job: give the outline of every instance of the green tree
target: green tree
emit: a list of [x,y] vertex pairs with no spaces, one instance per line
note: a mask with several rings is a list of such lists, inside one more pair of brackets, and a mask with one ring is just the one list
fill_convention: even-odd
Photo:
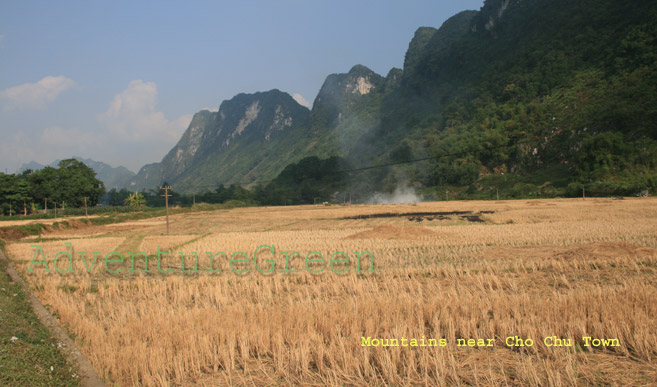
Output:
[[131,193],[127,189],[123,188],[118,192],[114,187],[107,194],[107,203],[111,206],[119,206],[124,205],[124,201],[129,197]]
[[131,194],[124,200],[124,204],[128,205],[128,206],[140,208],[144,206],[146,202],[143,194],[139,192],[138,192]]
[[37,203],[43,203],[46,198],[49,203],[56,201],[60,203],[65,202],[69,206],[76,207],[80,207],[84,205],[84,197],[87,197],[87,204],[93,206],[97,204],[101,195],[105,193],[104,183],[97,179],[94,171],[89,167],[80,161],[73,159],[62,160],[58,165],[58,168],[47,167],[35,172],[29,174],[26,178],[31,188],[31,196]]
[[67,159],[61,161],[58,165],[58,182],[59,182],[57,195],[61,201],[65,201],[70,206],[80,207],[84,205],[84,197],[88,197],[88,204],[93,206],[97,204],[100,196],[105,193],[104,183],[97,179],[94,171],[89,167],[80,161],[73,159]]
[[28,203],[32,200],[30,183],[28,181],[25,174],[18,175],[12,174],[6,174],[0,173],[0,213],[15,215],[19,213],[23,213],[24,208],[29,208]]

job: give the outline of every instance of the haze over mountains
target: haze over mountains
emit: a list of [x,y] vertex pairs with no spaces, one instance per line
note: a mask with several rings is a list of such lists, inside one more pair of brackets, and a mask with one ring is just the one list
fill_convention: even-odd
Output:
[[[105,163],[75,156],[72,157],[72,158],[84,163],[96,172],[96,177],[104,183],[107,190],[114,189],[120,190],[122,188],[126,187],[129,182],[135,175],[135,173],[122,166],[117,167],[113,167]],[[46,166],[33,161],[24,164],[19,168],[18,173],[22,172],[29,169],[34,171],[39,170],[47,166],[57,168],[59,163],[62,160],[56,160]]]
[[[125,184],[132,191],[154,188],[166,182],[181,192],[199,192],[227,183],[250,184],[274,179],[286,166],[309,156],[340,156],[353,166],[400,163],[399,167],[385,169],[362,177],[372,190],[393,190],[397,185],[410,183],[439,190],[451,186],[474,194],[501,186],[527,194],[557,190],[577,190],[582,183],[601,193],[627,194],[657,187],[657,68],[657,3],[645,0],[624,3],[615,1],[517,0],[487,0],[480,11],[464,11],[447,20],[440,28],[420,27],[405,52],[404,69],[392,68],[385,77],[357,64],[346,73],[328,75],[310,110],[296,102],[289,94],[278,90],[239,95],[221,103],[217,112],[198,111],[178,143],[159,163],[146,165]],[[407,161],[433,157],[432,160],[402,164]]]

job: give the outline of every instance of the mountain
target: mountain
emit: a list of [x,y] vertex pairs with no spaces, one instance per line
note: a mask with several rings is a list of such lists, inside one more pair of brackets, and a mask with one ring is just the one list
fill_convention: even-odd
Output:
[[449,19],[438,29],[420,28],[409,45],[400,86],[383,101],[381,124],[370,138],[381,149],[394,149],[401,145],[408,159],[446,155],[435,160],[410,165],[405,168],[406,175],[437,192],[454,189],[469,197],[493,197],[498,187],[511,196],[576,195],[585,185],[588,192],[601,195],[627,195],[657,187],[657,131],[653,128],[657,114],[657,2],[643,0],[629,4],[610,1],[486,0],[480,12],[463,12]]
[[352,163],[368,163],[375,159],[376,153],[368,152],[360,141],[380,125],[381,109],[381,101],[388,91],[396,85],[396,78],[397,74],[393,69],[386,79],[363,65],[355,65],[347,73],[339,74],[332,74],[327,77],[314,101],[311,113],[311,132],[318,137],[324,153],[342,157]]
[[[128,183],[135,175],[133,172],[122,166],[117,167],[113,167],[105,163],[92,160],[93,159],[86,159],[75,156],[73,158],[84,163],[85,164],[96,172],[96,177],[105,184],[106,189],[110,190],[113,188],[119,190],[126,187]],[[46,166],[33,161],[25,163],[19,168],[18,173],[29,169],[34,170],[40,170]],[[61,160],[55,160],[47,166],[53,167],[57,167]]]
[[352,166],[398,164],[389,168],[374,168],[360,173],[358,190],[392,190],[400,184],[411,183],[429,194],[448,190],[458,197],[489,197],[500,188],[507,196],[576,195],[583,187],[595,194],[628,194],[645,189],[657,189],[657,50],[657,2],[642,0],[626,3],[610,0],[486,0],[480,11],[464,11],[446,20],[439,28],[419,27],[405,52],[403,69],[393,69],[384,77],[359,64],[345,73],[328,75],[310,110],[299,105],[287,94],[275,89],[265,93],[241,94],[221,104],[218,112],[199,111],[180,141],[159,163],[144,166],[131,182],[131,189],[154,188],[166,181],[182,192],[203,191],[222,183],[253,183],[274,179],[282,170],[307,156],[339,156]]
[[133,190],[153,189],[166,181],[181,192],[204,190],[222,184],[262,182],[274,179],[286,166],[311,155],[326,157],[333,155],[339,155],[359,160],[357,147],[360,138],[379,124],[380,101],[387,88],[395,84],[398,72],[392,71],[388,78],[384,78],[363,65],[356,65],[347,73],[329,75],[315,98],[312,111],[300,105],[288,94],[275,89],[264,93],[240,94],[221,104],[217,112],[201,111],[195,114],[188,128],[174,148],[165,156],[161,162],[144,166],[130,182],[129,188]]
[[273,177],[288,164],[308,155],[312,138],[308,135],[310,111],[298,103],[288,94],[275,89],[270,91],[251,94],[240,94],[227,101],[222,102],[217,112],[203,111],[196,113],[181,139],[160,163],[150,164],[142,168],[130,183],[129,188],[133,190],[152,189],[166,182],[173,185],[182,192],[207,187],[214,187],[218,183],[249,183],[260,179]]
[[[21,173],[24,171],[28,170],[32,170],[34,171],[39,170],[45,167],[46,166],[34,161],[31,161],[27,163],[23,163],[19,169],[18,168],[17,173]],[[59,161],[62,161],[60,160],[56,160],[56,161],[48,165],[51,166],[56,166]]]

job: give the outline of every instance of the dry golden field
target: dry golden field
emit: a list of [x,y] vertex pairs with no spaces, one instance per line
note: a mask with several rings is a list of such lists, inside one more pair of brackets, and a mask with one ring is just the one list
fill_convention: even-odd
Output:
[[[577,199],[487,202],[439,202],[411,205],[301,206],[235,209],[171,216],[171,236],[165,236],[163,218],[53,232],[38,239],[22,240],[7,246],[7,254],[42,302],[63,323],[107,385],[251,385],[371,386],[376,385],[478,385],[487,386],[656,385],[657,375],[657,199]],[[69,256],[60,253],[56,270],[52,258],[61,251],[72,252],[74,273],[68,272]],[[32,262],[45,258],[51,272]],[[376,217],[380,214],[425,213],[418,215]],[[166,253],[157,261],[157,246]],[[443,214],[465,210],[469,214]]]

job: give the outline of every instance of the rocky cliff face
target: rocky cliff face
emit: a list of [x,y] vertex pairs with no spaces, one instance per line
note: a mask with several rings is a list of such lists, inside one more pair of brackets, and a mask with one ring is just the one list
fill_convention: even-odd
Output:
[[311,154],[326,157],[337,154],[346,155],[353,151],[360,138],[378,124],[378,111],[382,95],[389,89],[397,86],[401,78],[401,70],[393,68],[386,79],[366,67],[357,64],[348,73],[328,75],[315,101],[312,112],[297,103],[289,94],[276,90],[252,94],[240,94],[222,103],[217,112],[202,111],[195,114],[188,128],[179,141],[161,162],[144,166],[131,182],[130,190],[152,189],[166,182],[181,192],[198,190],[201,186],[211,186],[215,184],[246,183],[272,179],[289,164]]
[[181,174],[194,163],[199,149],[202,149],[202,145],[207,141],[210,134],[210,127],[216,115],[208,110],[204,110],[195,114],[189,126],[177,144],[164,158],[161,163],[169,178],[173,178]]
[[513,0],[513,4],[511,0],[487,0],[485,3],[471,28],[473,32],[480,31],[488,31],[494,34],[493,30],[499,20],[501,20],[508,8],[512,5],[519,4],[522,0]]
[[[453,43],[457,41],[469,32],[475,20],[479,13],[475,11],[464,11],[446,20],[439,29],[422,27],[417,30],[409,46],[405,56],[404,69],[404,84],[409,85],[415,89],[411,93],[415,93],[424,86],[425,83],[423,79],[427,73],[438,70],[439,72],[440,61],[447,56]],[[419,82],[413,82],[413,78],[419,79]]]
[[347,74],[332,74],[327,77],[318,94],[313,105],[312,115],[313,128],[337,128],[353,110],[373,99],[385,90],[385,79],[368,68],[361,65],[355,65]]
[[[241,94],[221,104],[218,112],[199,111],[177,145],[159,163],[145,166],[133,182],[132,189],[153,188],[166,181],[182,192],[201,191],[219,183],[254,182],[272,179],[288,165],[308,156],[341,156],[353,165],[368,165],[448,153],[453,149],[475,149],[491,143],[505,143],[516,138],[538,137],[546,122],[557,120],[561,113],[556,102],[563,96],[582,96],[581,106],[591,100],[592,119],[571,118],[570,124],[577,128],[588,127],[597,122],[600,128],[617,122],[606,118],[615,107],[602,109],[596,99],[581,93],[582,79],[599,78],[598,74],[617,74],[622,63],[653,65],[651,37],[654,24],[654,1],[638,0],[631,6],[611,0],[486,0],[480,11],[464,11],[446,20],[440,28],[423,27],[417,30],[406,53],[403,70],[393,68],[385,78],[362,65],[355,65],[348,73],[328,75],[310,111],[297,103],[288,94],[275,90],[264,93]],[[491,170],[525,164],[521,150],[494,156],[481,156],[462,168],[462,160],[441,160],[441,175],[427,168],[415,174],[428,185],[469,181],[470,171],[482,170],[482,165]],[[643,122],[655,122],[644,113],[650,108],[640,108],[632,114],[614,112],[620,127],[640,116]],[[601,101],[619,85],[650,83],[634,81],[633,69],[621,69],[629,81],[609,80],[608,91],[597,98]],[[623,109],[654,99],[647,97],[622,105]],[[555,145],[554,154],[565,160],[564,152]],[[645,91],[634,91],[625,95],[652,95]],[[597,86],[590,86],[589,95],[597,96]],[[636,58],[632,54],[635,50],[646,53]],[[652,68],[640,70],[652,75]],[[447,180],[442,175],[457,176]]]
[[270,91],[252,94],[240,94],[227,101],[223,102],[217,112],[201,111],[195,114],[189,126],[179,141],[160,163],[150,164],[142,168],[130,184],[132,190],[151,189],[165,182],[172,184],[184,182],[181,190],[185,191],[188,186],[201,184],[228,183],[238,181],[240,176],[248,175],[257,166],[240,163],[241,168],[229,168],[236,160],[229,162],[222,156],[238,154],[241,159],[258,157],[253,153],[242,153],[247,148],[257,147],[267,150],[278,143],[278,137],[288,135],[288,131],[295,133],[308,126],[309,110],[299,104],[288,94],[275,89]]
[[221,104],[213,122],[214,130],[206,145],[215,151],[228,147],[232,143],[244,137],[264,144],[273,138],[284,133],[289,130],[303,124],[307,124],[309,113],[308,109],[298,104],[289,94],[276,90],[263,93],[247,94],[239,94],[232,99]]

